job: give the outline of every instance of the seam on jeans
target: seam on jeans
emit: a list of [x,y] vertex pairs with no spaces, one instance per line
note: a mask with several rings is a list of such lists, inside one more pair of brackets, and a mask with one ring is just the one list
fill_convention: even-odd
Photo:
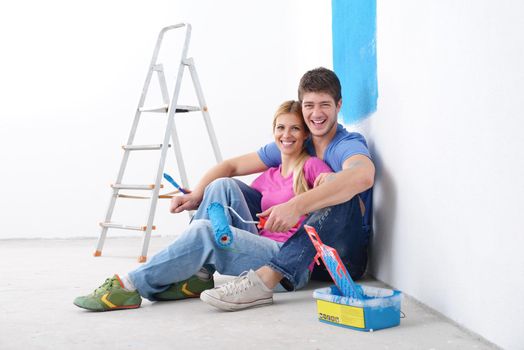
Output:
[[324,222],[327,217],[330,213],[332,209],[333,208],[329,207],[314,212],[307,221],[306,224],[317,227],[317,230],[321,230]]
[[287,272],[274,264],[270,262],[266,264],[268,266],[274,270],[280,273],[286,278],[293,284],[293,287],[295,287],[296,283],[294,280],[293,276],[291,275]]
[[[330,214],[332,210],[332,207],[326,207],[326,208],[315,211],[307,220],[306,224],[313,226],[319,231],[321,231],[323,226],[324,222]],[[267,265],[276,271],[280,273],[290,281],[293,285],[295,289],[298,282],[293,275],[271,262],[267,264]],[[298,255],[298,260],[300,260],[304,257],[306,250],[304,246],[300,252],[299,257]]]

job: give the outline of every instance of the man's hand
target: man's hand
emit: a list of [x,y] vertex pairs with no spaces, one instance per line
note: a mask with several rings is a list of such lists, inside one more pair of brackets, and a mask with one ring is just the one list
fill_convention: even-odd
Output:
[[322,183],[327,182],[334,180],[335,176],[335,174],[333,173],[320,173],[315,180],[314,183],[313,188],[317,187],[322,184]]
[[300,214],[296,212],[295,207],[292,203],[288,202],[271,207],[256,216],[263,217],[267,217],[267,220],[265,224],[264,228],[272,232],[285,232],[291,229],[299,220],[301,216]]
[[180,196],[174,196],[171,201],[169,211],[172,213],[179,213],[185,210],[193,210],[197,209],[201,201],[203,196],[195,192],[191,192],[191,193]]

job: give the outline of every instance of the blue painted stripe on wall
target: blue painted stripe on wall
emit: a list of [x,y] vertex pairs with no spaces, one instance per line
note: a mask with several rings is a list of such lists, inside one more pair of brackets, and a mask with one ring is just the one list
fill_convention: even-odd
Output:
[[343,103],[340,115],[344,123],[351,124],[359,121],[376,111],[378,96],[376,62],[376,0],[332,0],[332,25],[333,47],[333,67],[341,82]]

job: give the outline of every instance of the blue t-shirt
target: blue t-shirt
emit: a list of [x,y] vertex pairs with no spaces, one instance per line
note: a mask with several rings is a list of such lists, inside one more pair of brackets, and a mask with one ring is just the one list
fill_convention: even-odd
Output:
[[[366,156],[371,159],[365,138],[361,134],[354,132],[349,132],[340,124],[338,124],[336,134],[329,144],[324,153],[323,160],[336,172],[341,171],[344,161],[350,157],[359,154]],[[268,167],[278,167],[281,163],[281,153],[274,141],[260,148],[257,153],[264,164]],[[366,208],[363,220],[363,225],[366,230],[369,230],[371,226],[372,188],[359,194]],[[311,139],[306,140],[306,147],[310,155],[317,156]]]

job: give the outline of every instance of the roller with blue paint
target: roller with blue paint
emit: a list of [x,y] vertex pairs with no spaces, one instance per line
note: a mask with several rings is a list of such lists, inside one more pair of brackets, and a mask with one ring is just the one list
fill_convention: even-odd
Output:
[[340,292],[344,296],[356,299],[361,299],[365,298],[362,292],[362,287],[356,284],[355,284],[345,266],[342,262],[338,253],[335,249],[322,243],[320,238],[314,227],[307,225],[303,225],[317,252],[314,258],[317,265],[320,265],[319,258],[321,258],[323,262]]
[[321,322],[362,331],[370,331],[397,326],[400,322],[402,293],[400,291],[359,285],[354,282],[335,249],[322,243],[316,231],[313,226],[303,225],[317,252],[314,260],[318,265],[321,258],[335,283],[335,285],[326,288],[316,289],[313,295],[317,302],[318,319]]
[[225,248],[231,245],[233,241],[233,235],[229,226],[229,223],[225,213],[225,209],[223,205],[217,202],[212,202],[207,208],[207,212],[212,225],[215,236],[215,240],[217,244],[221,247]]

